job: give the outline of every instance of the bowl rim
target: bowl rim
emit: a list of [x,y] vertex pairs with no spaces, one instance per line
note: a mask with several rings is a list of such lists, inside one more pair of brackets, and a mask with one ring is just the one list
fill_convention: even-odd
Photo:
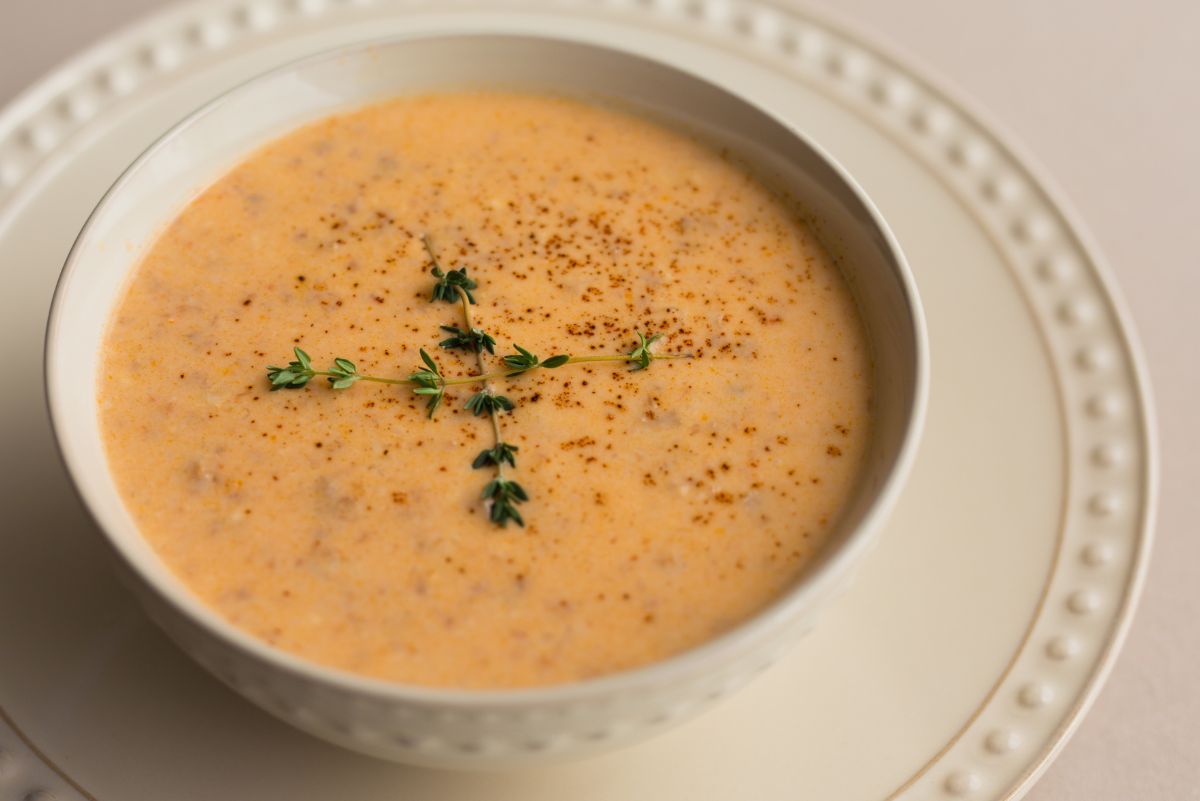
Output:
[[[412,32],[360,40],[293,59],[238,82],[181,118],[148,145],[122,172],[98,200],[72,244],[54,288],[44,337],[43,386],[52,436],[76,497],[121,563],[172,610],[216,640],[294,678],[360,696],[432,707],[449,706],[483,709],[584,701],[661,684],[702,671],[705,663],[725,664],[743,650],[743,645],[787,625],[807,603],[817,585],[845,572],[871,545],[872,535],[892,510],[914,463],[926,417],[930,379],[928,331],[914,276],[898,240],[877,207],[850,172],[802,130],[731,89],[659,58],[566,35],[475,32]],[[567,44],[647,63],[729,95],[782,127],[820,158],[864,209],[886,247],[906,309],[913,356],[912,386],[902,439],[886,477],[867,502],[861,520],[832,551],[798,577],[794,584],[759,610],[711,639],[655,662],[572,682],[504,688],[436,687],[382,679],[319,663],[272,645],[230,623],[192,593],[180,579],[160,580],[142,569],[138,560],[98,518],[78,478],[87,468],[64,444],[65,413],[57,400],[66,389],[56,384],[56,343],[63,331],[62,300],[81,262],[80,253],[102,211],[142,167],[192,124],[220,109],[249,87],[293,70],[406,42],[481,39]]]

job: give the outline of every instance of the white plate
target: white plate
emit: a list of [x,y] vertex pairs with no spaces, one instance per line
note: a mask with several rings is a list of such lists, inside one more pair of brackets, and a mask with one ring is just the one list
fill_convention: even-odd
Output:
[[[7,382],[0,408],[0,509],[0,799],[23,799],[40,788],[60,799],[395,799],[754,799],[1012,798],[1021,794],[1065,740],[1099,687],[1125,631],[1146,561],[1155,482],[1154,444],[1142,367],[1120,308],[1088,244],[1019,158],[963,107],[875,49],[804,14],[747,0],[532,0],[501,13],[494,4],[259,0],[194,4],[152,18],[67,64],[0,113],[0,343]],[[40,389],[41,334],[53,282],[73,236],[104,188],[149,141],[196,105],[246,77],[290,58],[358,39],[414,30],[558,33],[639,50],[709,77],[801,125],[856,175],[890,222],[911,260],[928,314],[934,375],[926,437],[905,498],[856,583],[792,655],[725,706],[659,740],[599,759],[535,772],[486,777],[429,772],[377,762],[317,742],[251,708],[187,661],[145,620],[109,574],[98,538],[72,496],[50,442]]]

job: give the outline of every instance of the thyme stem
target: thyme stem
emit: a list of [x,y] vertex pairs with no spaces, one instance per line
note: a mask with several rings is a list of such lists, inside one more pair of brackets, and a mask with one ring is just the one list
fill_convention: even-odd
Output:
[[431,238],[428,233],[422,235],[422,243],[426,252],[432,263],[433,269],[440,271],[444,271],[436,254],[432,246]]
[[[473,382],[482,384],[483,391],[489,395],[493,394],[490,384],[492,376],[487,372],[482,349],[477,349],[475,353],[479,373]],[[460,298],[467,331],[473,330],[474,326],[470,308],[470,301],[464,289],[460,287],[456,287]],[[499,446],[503,441],[499,417],[495,409],[491,409],[489,415],[494,436],[494,445]],[[502,479],[504,475],[504,468],[503,463],[498,461],[495,465],[497,477]],[[423,239],[427,250],[432,253],[427,234]],[[443,386],[451,382],[443,379]]]
[[[482,356],[478,354],[480,365],[480,373],[459,377],[441,378],[440,386],[448,386],[472,384],[487,384],[492,381],[530,372],[542,368],[541,364],[528,368],[515,369],[509,368],[502,368],[486,371],[486,367],[482,365]],[[587,356],[571,356],[564,364],[607,362],[635,362],[639,360],[627,354],[607,354]],[[396,385],[414,385],[419,383],[409,378],[391,378],[358,373],[357,380]],[[692,354],[656,354],[652,356],[653,361],[665,360],[688,359],[694,358]],[[337,377],[342,374],[329,371],[312,370],[304,372],[311,376],[322,376]]]
[[[503,368],[486,371],[481,354],[477,354],[480,365],[480,373],[459,377],[443,378],[440,382],[441,386],[449,386],[471,384],[487,384],[492,381],[530,372],[543,367],[539,364],[529,368],[515,369]],[[587,356],[571,356],[564,364],[607,362],[635,362],[639,360],[627,354],[607,354]],[[356,377],[360,380],[395,385],[411,385],[419,383],[409,378],[390,378],[359,373]],[[654,361],[664,360],[689,359],[694,358],[692,354],[656,354],[652,357]],[[328,376],[335,377],[342,374],[327,371],[312,370],[307,373],[312,376]]]
[[[415,382],[408,378],[391,378],[367,375],[363,374],[357,374],[357,380],[396,385],[405,385],[414,384]],[[309,373],[312,376],[319,376],[338,377],[343,374],[329,371],[322,371],[314,370]]]
[[[528,368],[503,368],[480,374],[453,378],[447,378],[443,380],[443,385],[447,386],[464,384],[483,383],[527,373],[537,369],[541,369],[544,365],[539,364]],[[577,356],[568,357],[565,364],[604,362],[638,362],[640,358],[625,354],[607,354],[609,355]],[[669,354],[659,355],[652,355],[652,361],[683,359],[690,359],[695,357],[691,354]],[[406,379],[395,380],[395,383],[407,383]]]

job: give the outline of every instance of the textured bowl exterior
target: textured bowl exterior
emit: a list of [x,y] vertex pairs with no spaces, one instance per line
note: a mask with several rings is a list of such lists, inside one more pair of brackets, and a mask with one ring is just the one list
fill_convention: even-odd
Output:
[[[683,721],[736,690],[780,657],[795,640],[811,629],[820,610],[845,586],[853,568],[870,548],[911,464],[924,413],[928,364],[925,330],[911,276],[893,236],[851,178],[803,135],[720,88],[667,66],[614,50],[559,40],[466,34],[453,37],[406,38],[355,46],[286,66],[240,87],[181,122],[129,168],[96,209],[71,252],[56,293],[47,335],[47,389],[56,438],[72,479],[117,557],[118,570],[154,620],[194,659],[255,704],[309,733],[358,751],[412,764],[461,769],[508,767],[576,757],[633,743]],[[177,187],[203,185],[255,145],[304,121],[390,94],[484,81],[611,98],[682,124],[733,148],[806,204],[857,296],[875,355],[875,431],[862,478],[824,553],[788,593],[750,620],[699,648],[647,667],[569,685],[505,691],[451,691],[392,684],[318,666],[268,646],[229,624],[189,594],[140,537],[107,472],[93,393],[79,392],[69,378],[98,363],[97,343],[136,257],[111,243],[146,242],[193,194]]]
[[783,627],[720,659],[707,660],[688,671],[664,673],[626,688],[589,688],[588,684],[572,685],[562,693],[496,694],[495,702],[426,701],[369,688],[316,680],[302,673],[287,671],[247,651],[235,648],[168,602],[134,572],[120,570],[152,619],[192,658],[254,704],[306,732],[355,751],[408,764],[461,770],[504,769],[583,757],[636,743],[681,723],[733,693],[780,658],[811,627],[826,598],[815,599]]

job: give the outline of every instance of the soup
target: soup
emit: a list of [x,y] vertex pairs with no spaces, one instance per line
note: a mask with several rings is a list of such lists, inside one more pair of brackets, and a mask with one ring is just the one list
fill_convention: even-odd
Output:
[[[313,122],[265,146],[193,199],[144,254],[108,327],[100,380],[100,414],[108,460],[124,502],[148,542],[187,587],[226,620],[276,647],[317,662],[396,682],[463,689],[557,684],[653,663],[711,639],[764,608],[797,578],[825,541],[851,491],[869,436],[870,354],[851,293],[797,205],[757,181],[741,164],[690,135],[609,107],[576,100],[503,92],[454,92],[401,98]],[[539,367],[508,376],[525,357],[621,357]],[[494,353],[471,351],[472,327],[494,338]],[[498,497],[492,480],[519,482],[522,493]],[[302,385],[275,392],[264,369]],[[499,437],[517,450],[488,461]]]

